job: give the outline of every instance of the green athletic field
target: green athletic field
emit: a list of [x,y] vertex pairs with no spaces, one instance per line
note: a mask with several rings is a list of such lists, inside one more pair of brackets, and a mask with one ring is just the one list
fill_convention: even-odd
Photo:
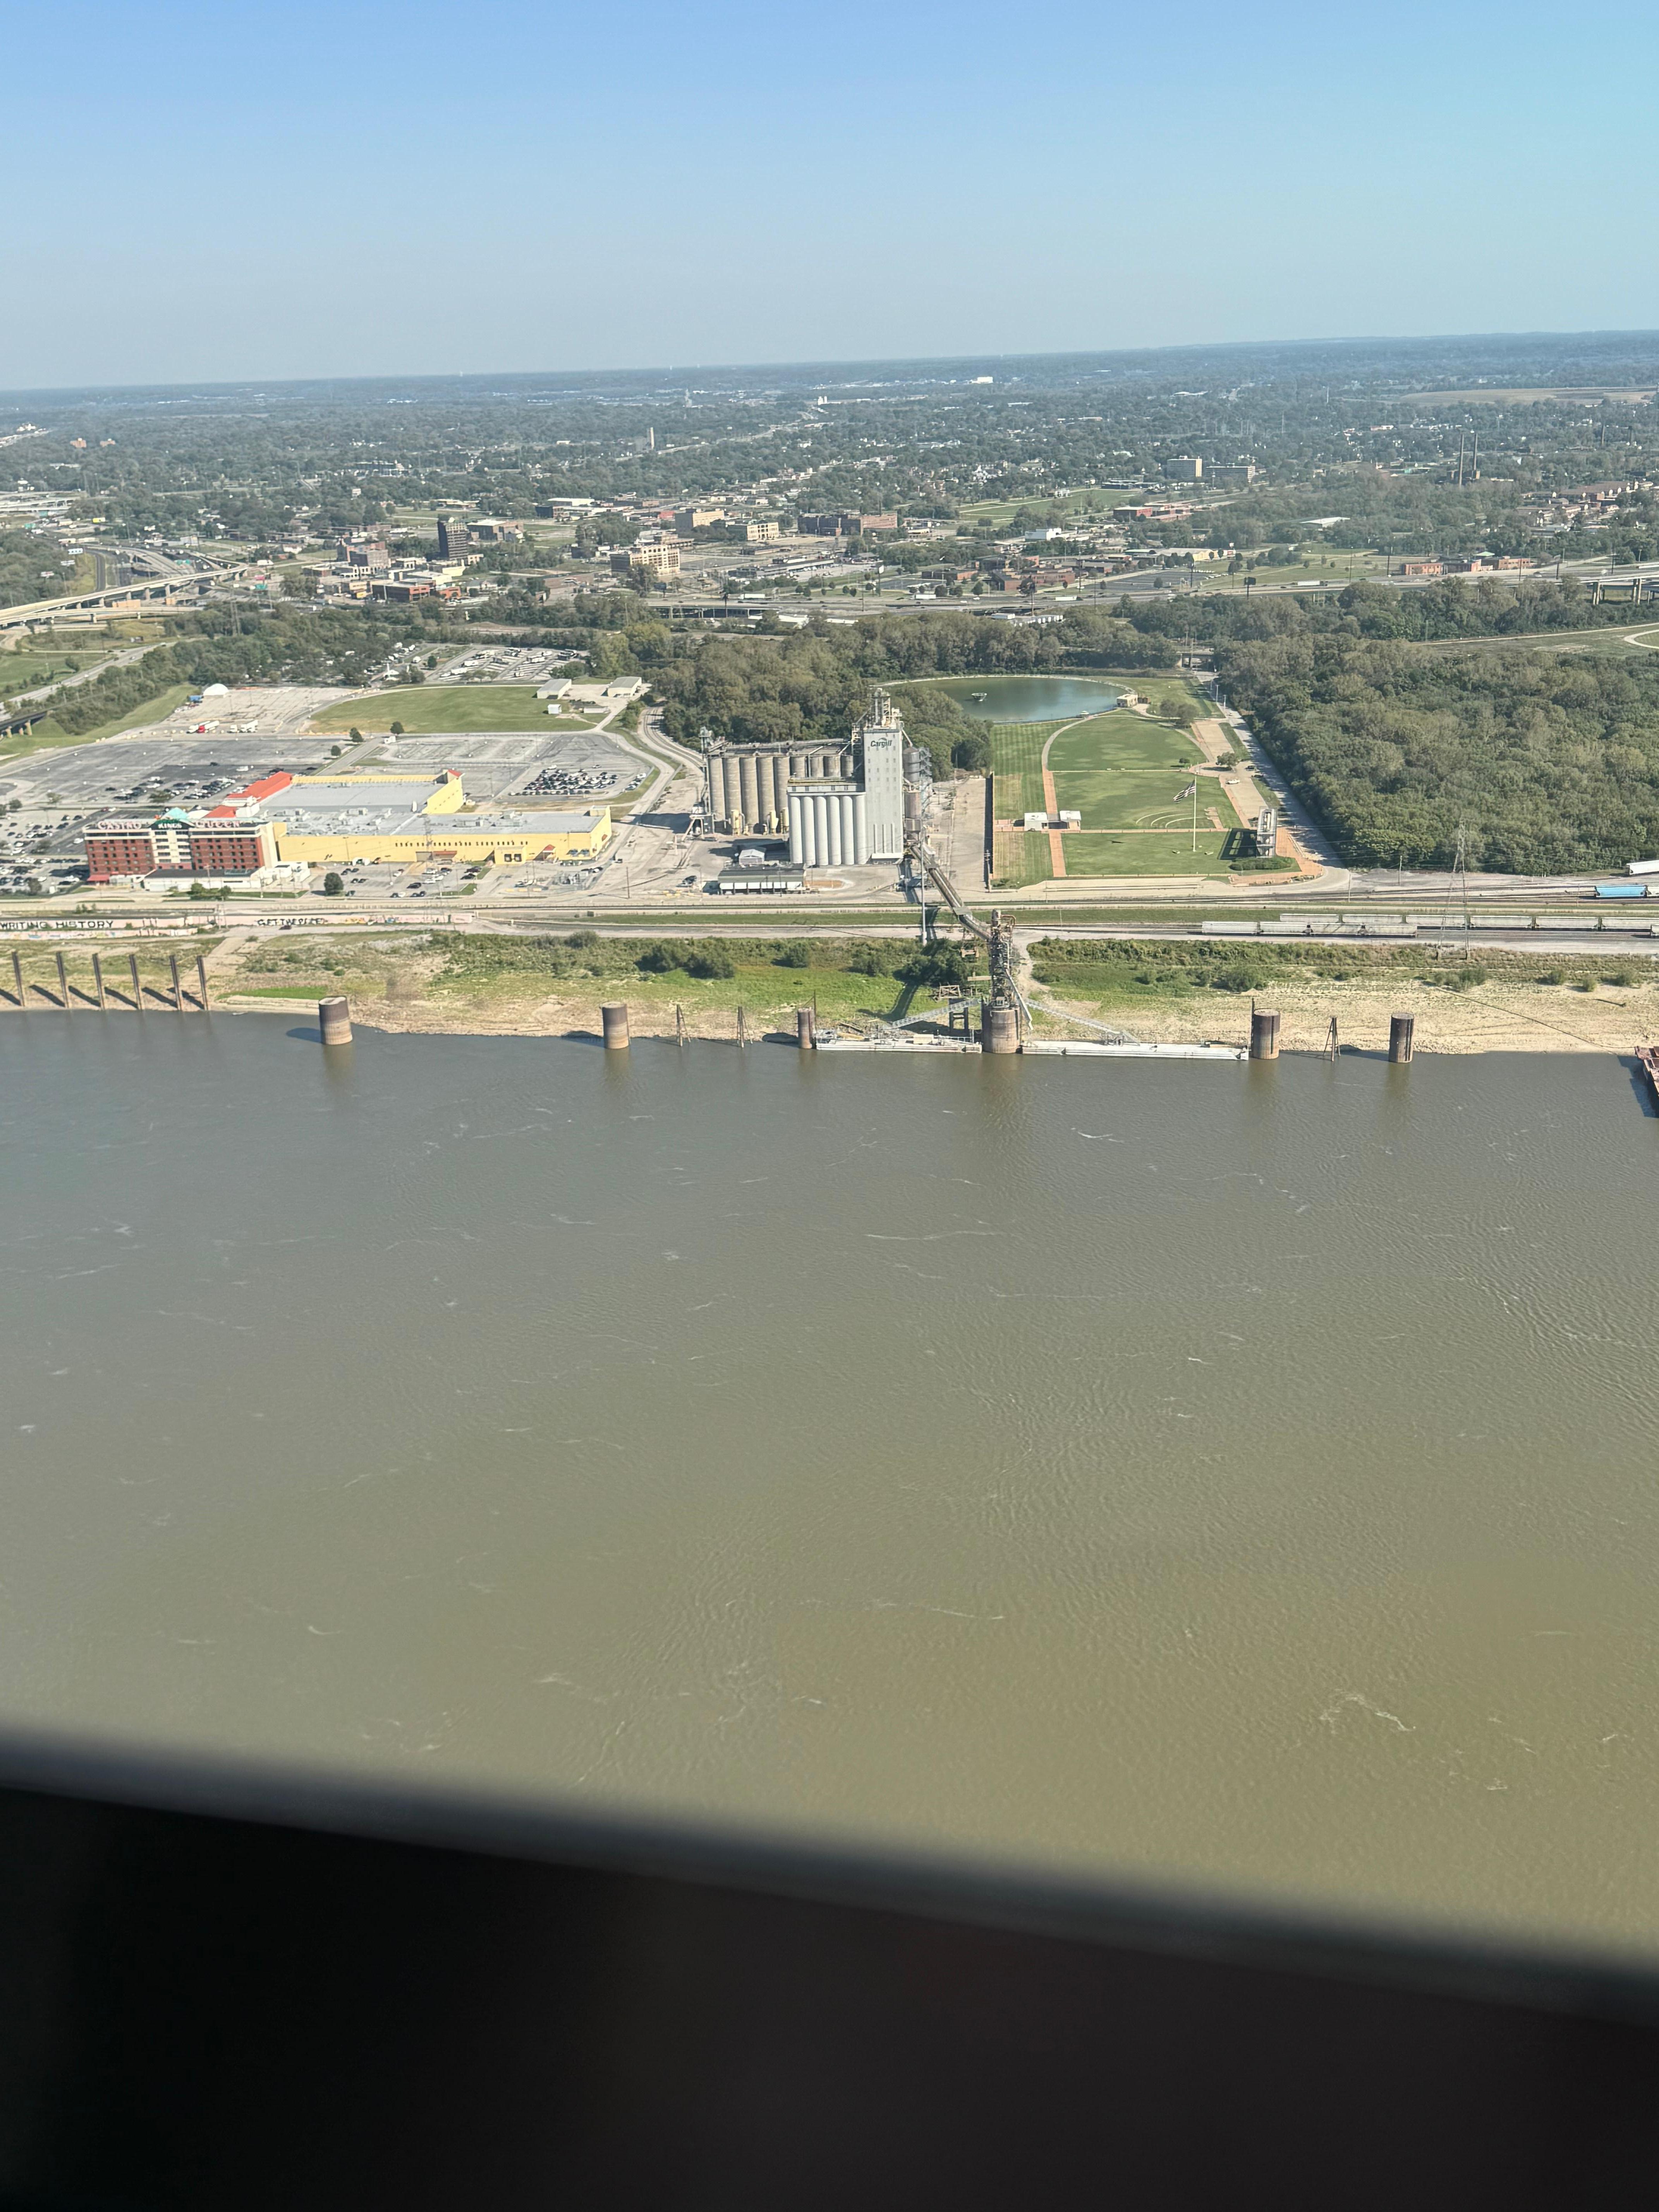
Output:
[[[1127,710],[1117,710],[1070,723],[1000,724],[991,726],[996,820],[1018,823],[1024,812],[1045,808],[1042,756],[1047,745],[1057,811],[1079,812],[1083,830],[1066,832],[1064,848],[1067,876],[1226,874],[1240,854],[1239,817],[1214,775],[1196,775],[1204,757],[1183,730]],[[1053,875],[1051,845],[1046,832],[999,831],[993,872],[999,884],[1014,888],[1048,879]],[[1192,799],[1179,796],[1194,780],[1199,783],[1195,839]]]

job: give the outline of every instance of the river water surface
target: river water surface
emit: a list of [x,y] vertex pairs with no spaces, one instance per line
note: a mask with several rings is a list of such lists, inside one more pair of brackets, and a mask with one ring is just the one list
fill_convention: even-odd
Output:
[[908,1844],[1659,1944],[1659,1455],[1656,1452],[1659,1133],[1617,1060],[1591,1057],[1200,1065],[804,1056],[776,1047],[637,1045],[628,1058],[563,1042],[366,1035],[331,1055],[279,1019],[31,1018],[0,1023],[4,1181],[0,1713],[172,1744],[225,1746]]

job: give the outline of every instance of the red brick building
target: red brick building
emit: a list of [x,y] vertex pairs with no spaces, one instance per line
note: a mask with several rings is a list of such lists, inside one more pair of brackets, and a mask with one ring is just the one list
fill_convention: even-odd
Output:
[[221,805],[180,824],[176,815],[169,819],[164,848],[153,823],[139,819],[106,819],[91,825],[83,836],[90,883],[98,884],[118,878],[165,874],[191,880],[252,876],[276,860],[275,830],[270,822],[240,817],[237,807]]
[[152,872],[156,866],[156,851],[149,824],[143,820],[110,820],[94,824],[84,835],[90,883],[106,883],[117,877],[143,876]]

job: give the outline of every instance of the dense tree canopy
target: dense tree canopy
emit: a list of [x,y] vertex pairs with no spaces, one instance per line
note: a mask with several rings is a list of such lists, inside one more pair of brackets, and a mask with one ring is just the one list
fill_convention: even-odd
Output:
[[76,736],[132,712],[175,684],[292,683],[360,684],[375,659],[393,646],[433,634],[420,612],[401,608],[372,615],[356,610],[312,610],[308,604],[281,604],[256,617],[218,607],[175,619],[177,642],[155,647],[137,659],[50,695],[51,710],[60,728]]
[[1120,602],[1116,613],[1145,634],[1207,643],[1318,635],[1425,641],[1534,634],[1629,623],[1629,603],[1606,601],[1598,606],[1577,581],[1531,580],[1490,575],[1401,589],[1384,582],[1358,582],[1336,593],[1301,596],[1280,593],[1261,597],[1206,595]]
[[[653,670],[653,690],[665,702],[665,721],[672,736],[694,745],[702,727],[735,742],[842,741],[866,703],[871,686],[937,675],[1042,672],[1082,665],[1138,669],[1172,665],[1176,650],[1168,640],[1144,636],[1109,612],[1078,607],[1060,623],[1036,629],[950,613],[913,619],[871,617],[842,628],[817,621],[805,629],[770,637],[718,635],[699,641],[691,653]],[[947,768],[959,743],[974,735],[964,717],[937,690],[919,688],[902,694],[912,735],[932,749],[937,769]]]
[[0,606],[22,605],[39,599],[56,597],[72,591],[76,561],[52,539],[21,531],[0,532]]
[[1329,634],[1231,645],[1217,653],[1224,680],[1296,787],[1328,826],[1344,860],[1360,866],[1445,865],[1453,856],[1459,824],[1468,827],[1469,866],[1499,872],[1554,873],[1613,867],[1659,853],[1659,664],[1644,655],[1451,653]]

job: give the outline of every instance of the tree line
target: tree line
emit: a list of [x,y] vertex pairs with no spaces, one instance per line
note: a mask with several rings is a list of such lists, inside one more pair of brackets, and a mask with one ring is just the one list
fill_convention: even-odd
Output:
[[1142,634],[1213,645],[1226,641],[1264,641],[1295,636],[1334,635],[1416,641],[1540,634],[1557,630],[1629,624],[1629,603],[1593,605],[1589,592],[1573,578],[1536,580],[1493,575],[1443,580],[1405,590],[1377,581],[1358,582],[1339,592],[1304,597],[1283,593],[1255,598],[1237,593],[1118,602],[1115,614]]
[[1542,652],[1443,653],[1397,642],[1328,635],[1236,643],[1217,650],[1218,672],[1298,793],[1326,825],[1342,860],[1355,866],[1446,866],[1454,857],[1460,825],[1467,830],[1468,866],[1499,872],[1559,873],[1611,868],[1659,853],[1659,666],[1645,655],[1562,657]]
[[[653,694],[665,702],[665,723],[672,737],[695,747],[702,730],[737,743],[843,742],[875,684],[902,685],[930,676],[1045,673],[1085,666],[1139,670],[1173,666],[1177,651],[1170,640],[1145,635],[1106,611],[1075,607],[1060,623],[1036,629],[951,613],[914,618],[868,617],[843,627],[817,620],[804,629],[775,635],[710,635],[649,670]],[[979,737],[966,716],[936,687],[921,686],[902,694],[911,735],[932,751],[937,770],[951,766],[957,748]],[[976,760],[957,757],[956,766],[981,765]]]
[[373,661],[397,643],[441,634],[400,608],[389,618],[380,614],[280,605],[256,616],[216,606],[175,620],[180,634],[173,643],[157,646],[137,659],[76,685],[58,689],[44,702],[61,729],[76,736],[132,713],[173,686],[277,683],[362,684]]

